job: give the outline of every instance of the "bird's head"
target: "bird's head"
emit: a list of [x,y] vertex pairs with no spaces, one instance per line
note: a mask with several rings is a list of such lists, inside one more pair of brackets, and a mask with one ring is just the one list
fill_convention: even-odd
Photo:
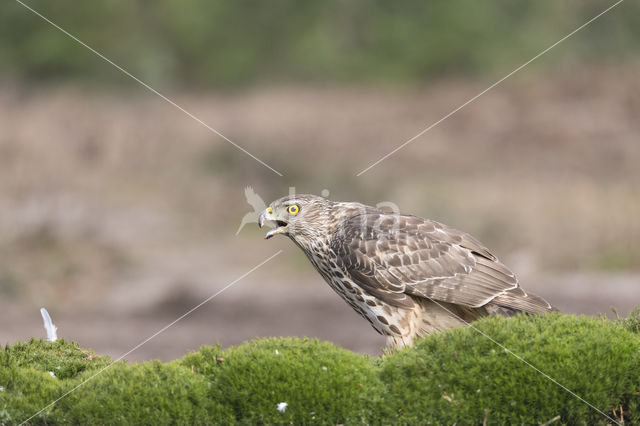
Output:
[[284,197],[274,201],[259,215],[258,223],[261,228],[268,220],[276,224],[265,236],[266,240],[277,234],[287,235],[297,243],[304,246],[320,238],[326,237],[333,222],[333,216],[332,207],[335,203],[325,198],[306,194],[297,194]]

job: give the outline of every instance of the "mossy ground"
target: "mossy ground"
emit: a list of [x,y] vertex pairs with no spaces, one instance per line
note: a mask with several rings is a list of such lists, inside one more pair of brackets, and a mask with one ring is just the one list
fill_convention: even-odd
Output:
[[[487,424],[541,424],[559,415],[563,424],[603,424],[611,421],[600,413],[484,336],[481,331],[609,416],[620,419],[620,406],[626,422],[640,423],[640,344],[638,312],[615,323],[602,319],[556,314],[543,317],[487,318],[467,327],[423,338],[410,348],[379,358],[355,354],[326,342],[308,339],[281,338],[259,339],[229,349],[207,346],[174,362],[114,363],[63,339],[54,343],[33,340],[0,349],[0,424],[19,424],[87,379],[86,383],[31,419],[28,424],[335,424],[453,424],[481,424],[486,418]],[[282,401],[288,403],[283,413],[276,408]]]

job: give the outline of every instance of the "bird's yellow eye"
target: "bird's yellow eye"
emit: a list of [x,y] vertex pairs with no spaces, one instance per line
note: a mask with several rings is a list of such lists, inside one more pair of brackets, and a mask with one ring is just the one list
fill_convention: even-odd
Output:
[[294,215],[298,214],[299,210],[299,207],[296,205],[290,205],[287,209],[288,213],[292,215]]

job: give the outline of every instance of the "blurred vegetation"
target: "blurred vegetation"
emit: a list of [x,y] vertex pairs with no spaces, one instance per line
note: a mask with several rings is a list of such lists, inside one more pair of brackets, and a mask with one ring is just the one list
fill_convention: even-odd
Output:
[[[470,326],[432,335],[416,342],[416,346],[379,358],[358,355],[326,342],[307,339],[280,338],[258,339],[226,350],[208,346],[173,362],[116,363],[98,375],[110,363],[109,359],[62,340],[53,343],[37,340],[0,348],[0,424],[19,423],[84,380],[90,379],[78,392],[73,392],[32,419],[29,424],[346,424],[481,424],[485,418],[488,424],[541,424],[560,415],[562,424],[599,424],[606,420],[601,414],[511,355]],[[558,314],[541,317],[488,318],[473,325],[610,416],[615,409],[616,420],[635,424],[640,420],[640,345],[636,313],[626,321],[614,323],[607,320]],[[278,411],[277,405],[287,402],[286,410]]]
[[[312,1],[278,0],[263,2],[243,0],[229,2],[197,0],[147,2],[143,1],[107,0],[92,2],[31,0],[25,3],[145,81],[180,87],[230,87],[251,84],[305,81],[359,83],[419,83],[434,77],[455,74],[475,74],[510,69],[529,59],[612,4],[608,1],[506,0],[487,2],[468,0],[425,2],[421,1],[345,0]],[[3,2],[0,6],[0,73],[18,79],[79,80],[112,84],[131,84],[120,73],[16,2]],[[568,42],[573,46],[556,54],[567,60],[617,61],[637,57],[640,52],[640,3],[626,1]]]

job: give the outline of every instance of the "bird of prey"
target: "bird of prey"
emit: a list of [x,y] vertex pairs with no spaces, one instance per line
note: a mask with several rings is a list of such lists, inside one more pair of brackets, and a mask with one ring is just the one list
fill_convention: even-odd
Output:
[[387,337],[387,349],[392,350],[413,344],[414,338],[462,325],[488,315],[510,316],[520,312],[531,313],[543,313],[555,310],[546,300],[522,290],[513,272],[476,239],[468,234],[434,221],[411,215],[386,212],[373,207],[353,202],[336,202],[313,195],[291,195],[272,202],[259,216],[258,223],[261,228],[268,220],[276,224],[266,235],[266,240],[277,234],[286,235],[301,249],[324,279],[353,309],[370,322],[374,329]]

